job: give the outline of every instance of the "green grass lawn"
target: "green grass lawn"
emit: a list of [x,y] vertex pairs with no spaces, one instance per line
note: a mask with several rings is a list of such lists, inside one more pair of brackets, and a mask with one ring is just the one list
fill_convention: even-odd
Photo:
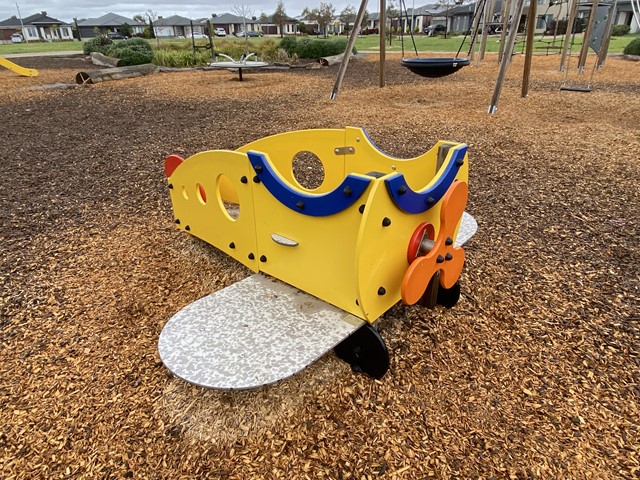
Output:
[[[9,44],[0,44],[0,55],[27,53],[54,52],[81,52],[84,42],[74,41],[60,42]],[[434,37],[427,37],[423,35],[416,35],[414,38],[419,52],[449,52],[454,53],[458,50],[463,37],[444,38],[440,36]],[[369,35],[359,37],[356,42],[357,51],[377,51],[379,47],[379,35]],[[608,53],[621,53],[626,45],[636,38],[640,38],[640,34],[632,34],[619,37],[612,37]],[[157,40],[149,40],[152,45],[158,45],[176,44],[187,47],[191,45],[191,39],[163,39],[158,42]],[[538,36],[534,47],[536,52],[544,53],[553,36],[546,36],[541,40]],[[395,35],[391,43],[387,42],[387,52],[400,52],[402,48],[401,38]],[[499,36],[489,36],[487,43],[487,52],[499,52]],[[404,50],[410,54],[413,50],[413,44],[410,36],[404,36]],[[576,41],[572,49],[573,53],[579,51],[582,40],[580,36],[576,36]],[[223,40],[244,43],[246,39],[228,36]],[[468,37],[460,54],[466,56],[470,39]],[[262,42],[267,38],[248,38],[249,44]],[[517,42],[516,47],[516,52],[521,52],[525,42]],[[200,45],[206,44],[206,40],[197,40],[196,43]],[[558,37],[555,45],[560,45],[561,37]],[[559,51],[556,49],[549,49],[550,53]],[[215,38],[213,42],[219,41],[223,39]],[[275,37],[267,37],[277,40]]]

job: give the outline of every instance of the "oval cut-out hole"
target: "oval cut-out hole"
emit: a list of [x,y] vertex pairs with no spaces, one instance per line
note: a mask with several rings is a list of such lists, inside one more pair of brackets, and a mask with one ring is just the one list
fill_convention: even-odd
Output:
[[292,163],[293,176],[300,186],[306,189],[313,190],[321,186],[324,180],[325,174],[323,163],[316,155],[308,151],[300,151],[294,157]]
[[217,197],[220,205],[230,220],[234,221],[238,219],[240,214],[240,207],[238,194],[234,184],[230,181],[228,177],[224,175],[219,175],[217,183]]
[[188,200],[189,198],[189,197],[186,186],[182,186],[182,194],[185,200]]
[[196,190],[198,199],[200,203],[204,205],[207,201],[206,192],[202,184],[198,183],[196,185]]

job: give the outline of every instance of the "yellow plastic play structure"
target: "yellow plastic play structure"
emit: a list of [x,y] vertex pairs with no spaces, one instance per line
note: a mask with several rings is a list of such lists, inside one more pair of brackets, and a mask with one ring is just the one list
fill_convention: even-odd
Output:
[[[361,128],[347,127],[343,129],[325,129],[294,131],[264,138],[232,151],[216,150],[199,153],[185,160],[173,154],[166,158],[165,167],[176,223],[179,228],[213,245],[256,272],[264,272],[371,323],[401,299],[410,304],[418,302],[436,273],[442,288],[447,289],[456,284],[464,262],[464,251],[454,243],[467,199],[468,166],[466,144],[440,141],[423,155],[408,159],[398,159],[381,152]],[[324,178],[318,188],[304,188],[295,173],[294,160],[302,153],[311,153],[322,163]]]
[[4,67],[22,76],[27,76],[34,77],[39,75],[38,70],[34,69],[25,68],[18,65],[3,57],[0,57],[0,66]]

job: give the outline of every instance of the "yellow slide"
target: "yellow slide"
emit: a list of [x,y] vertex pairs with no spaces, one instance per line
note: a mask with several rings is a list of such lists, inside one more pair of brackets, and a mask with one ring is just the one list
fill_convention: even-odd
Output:
[[20,66],[12,62],[5,58],[0,57],[0,65],[9,69],[22,76],[31,76],[33,77],[38,76],[39,72],[35,69],[31,69]]

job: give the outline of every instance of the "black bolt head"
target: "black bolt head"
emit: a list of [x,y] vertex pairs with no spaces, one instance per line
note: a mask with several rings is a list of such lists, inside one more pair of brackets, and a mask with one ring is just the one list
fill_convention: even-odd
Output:
[[343,194],[346,196],[351,196],[353,192],[352,187],[347,185],[343,190]]
[[439,255],[436,260],[437,263],[443,263],[445,259],[444,258],[442,255]]
[[253,177],[253,182],[257,184],[260,183],[260,180],[258,176],[257,175]]
[[263,167],[260,165],[258,165],[254,167],[254,170],[258,173],[262,173],[263,171]]
[[242,176],[240,180],[242,182],[240,183],[247,184],[248,182],[248,180],[246,176]]
[[451,253],[447,253],[445,256],[445,260],[448,261],[452,260],[453,259],[453,255]]
[[255,259],[255,255],[253,253],[249,253],[248,258],[251,260]]
[[428,197],[426,200],[427,205],[431,206],[431,205],[435,204],[435,199],[432,197]]
[[398,189],[397,193],[400,195],[404,195],[407,191],[406,187],[403,185],[401,185]]
[[296,208],[300,209],[298,210],[303,210],[305,206],[304,202],[302,201],[298,201],[296,204]]
[[168,186],[169,189],[173,189],[174,188],[173,184],[169,183]]
[[180,224],[180,220],[179,219],[175,219],[175,223],[178,224]]
[[455,163],[458,167],[462,166],[464,163],[464,159],[457,159]]
[[386,294],[386,290],[383,286],[379,287],[378,292],[377,290],[378,295],[380,295],[381,296]]
[[267,261],[267,257],[264,255],[263,254],[260,258],[260,261],[264,263],[265,262]]
[[453,239],[451,237],[447,237],[445,241],[445,245],[450,246],[453,244]]
[[387,226],[391,225],[391,219],[390,219],[387,217],[385,217],[382,222],[382,226],[385,227],[389,227]]
[[190,227],[188,224],[186,227],[185,225],[185,230],[190,231]]
[[359,209],[359,213],[363,214],[362,213],[364,212],[365,208],[365,204],[361,204],[363,205],[360,205]]
[[229,248],[234,249],[235,249],[235,244],[236,243],[232,242],[229,244]]

